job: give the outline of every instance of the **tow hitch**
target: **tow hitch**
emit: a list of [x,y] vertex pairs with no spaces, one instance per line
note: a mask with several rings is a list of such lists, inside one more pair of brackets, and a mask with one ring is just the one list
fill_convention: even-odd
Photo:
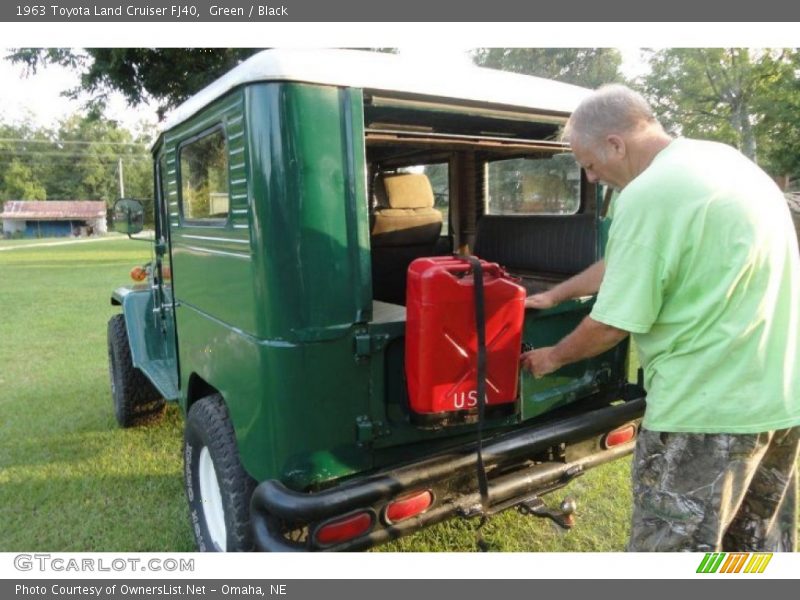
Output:
[[576,502],[573,498],[569,497],[563,500],[558,509],[549,508],[539,496],[534,496],[516,505],[517,509],[521,514],[550,519],[560,527],[564,529],[571,529],[575,522],[575,513],[577,506]]

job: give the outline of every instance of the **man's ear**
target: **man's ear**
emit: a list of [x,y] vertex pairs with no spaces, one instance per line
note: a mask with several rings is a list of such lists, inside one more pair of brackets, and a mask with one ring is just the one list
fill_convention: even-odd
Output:
[[619,158],[623,158],[626,154],[626,146],[625,142],[621,136],[614,134],[610,134],[605,138],[613,155]]

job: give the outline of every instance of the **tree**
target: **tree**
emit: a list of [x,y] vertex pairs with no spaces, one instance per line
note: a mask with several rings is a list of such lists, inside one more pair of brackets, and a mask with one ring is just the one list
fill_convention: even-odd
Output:
[[764,82],[765,92],[760,94],[756,102],[756,108],[762,116],[757,126],[757,133],[760,149],[759,160],[763,167],[783,181],[779,182],[787,189],[790,185],[790,180],[800,179],[800,80],[797,75],[800,71],[800,51],[783,51],[779,56],[769,56],[765,60],[777,63],[769,66],[773,76]]
[[[570,169],[576,169],[574,161],[556,156],[549,159],[514,159],[494,162],[490,165],[489,196],[492,205],[491,210],[499,214],[539,212],[558,214],[572,211],[579,179],[569,176]],[[620,53],[616,49],[596,48],[478,48],[472,54],[475,63],[482,66],[542,77],[591,88],[596,88],[604,84],[625,81],[619,69],[622,61]]]
[[[132,107],[153,99],[158,105],[157,113],[160,120],[169,111],[246,59],[260,50],[249,48],[94,48],[74,49],[18,48],[9,57],[13,62],[25,64],[32,73],[40,66],[52,63],[68,67],[80,73],[81,82],[79,87],[64,92],[68,96],[74,98],[85,92],[91,95],[88,108],[96,115],[102,114],[109,93],[113,91],[121,92]],[[397,52],[395,48],[367,48],[371,51],[391,53]]]
[[620,69],[622,59],[618,50],[609,48],[478,48],[471,54],[476,65],[547,78],[592,88],[596,88],[603,84],[624,82]]
[[769,140],[762,134],[765,118],[779,128],[776,118],[785,123],[783,119],[789,115],[786,103],[792,104],[794,93],[786,94],[794,79],[790,51],[782,50],[758,51],[745,48],[686,49],[676,48],[652,52],[650,59],[651,72],[643,78],[643,90],[666,127],[677,133],[721,141],[734,145],[750,158],[756,160],[768,154],[769,150],[759,152],[759,141],[769,144]]
[[110,91],[120,91],[131,105],[137,105],[150,98],[159,104],[158,113],[160,118],[168,111],[256,52],[256,49],[236,48],[187,48],[86,48],[81,50],[63,49],[21,48],[14,51],[10,56],[12,61],[25,64],[33,73],[41,65],[52,63],[72,68],[80,73],[81,81],[80,87],[66,92],[70,97],[77,97],[82,91],[91,94],[90,107],[95,114],[101,114]]
[[131,133],[110,121],[79,116],[74,116],[62,121],[56,133],[57,139],[56,146],[61,148],[60,155],[55,153],[48,180],[48,191],[50,199],[103,199],[109,204],[119,195],[118,174],[120,159],[123,165],[126,196],[141,197],[152,197],[152,162],[143,139],[134,139]]
[[45,180],[46,176],[47,157],[37,157],[37,148],[41,150],[42,144],[49,144],[53,134],[49,129],[35,126],[29,119],[15,124],[0,124],[0,198],[19,200],[43,200],[47,197]]
[[6,199],[103,200],[110,204],[118,195],[118,169],[121,162],[124,167],[125,195],[143,198],[152,198],[152,159],[148,151],[146,140],[151,137],[147,131],[137,137],[111,121],[79,115],[75,115],[64,120],[54,129],[36,127],[28,123],[0,126],[0,198]]
[[31,170],[28,166],[16,160],[12,160],[3,171],[0,186],[0,200],[46,200],[46,190],[44,186],[33,178]]

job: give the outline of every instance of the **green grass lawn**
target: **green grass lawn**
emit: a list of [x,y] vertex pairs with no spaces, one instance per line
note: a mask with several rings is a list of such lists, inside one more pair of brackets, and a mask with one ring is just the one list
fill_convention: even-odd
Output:
[[181,418],[175,409],[169,412],[165,420],[151,428],[118,430],[112,413],[108,383],[105,332],[107,319],[118,310],[109,304],[110,290],[128,280],[129,268],[148,259],[150,245],[124,240],[39,248],[21,248],[0,253],[0,305],[3,314],[0,323],[0,427],[0,550],[110,551],[192,550],[180,475]]
[[127,239],[126,236],[113,232],[109,232],[99,237],[94,236],[89,238],[55,237],[45,238],[32,238],[10,239],[0,238],[0,249],[11,248],[15,249],[30,246],[37,246],[47,244],[62,244],[75,241],[92,242],[108,239]]
[[[149,259],[148,244],[121,240],[91,244],[19,249],[0,252],[0,445],[0,551],[193,551],[193,544],[181,479],[182,416],[172,406],[162,422],[143,428],[119,430],[113,416],[107,375],[106,322],[118,310],[109,304],[110,291],[127,281],[130,268]],[[481,532],[490,549],[501,551],[618,551],[624,548],[630,516],[629,459],[593,470],[550,498],[554,504],[569,493],[579,501],[577,526],[566,534],[547,521],[507,512],[490,519]],[[450,521],[378,549],[385,551],[475,551],[475,521]]]
[[6,239],[0,238],[0,248],[18,248],[53,241],[56,239],[34,238],[12,239]]

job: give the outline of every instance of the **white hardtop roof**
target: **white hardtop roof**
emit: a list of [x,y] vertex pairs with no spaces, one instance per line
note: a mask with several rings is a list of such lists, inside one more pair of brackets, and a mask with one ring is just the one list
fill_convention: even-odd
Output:
[[434,49],[429,59],[410,58],[392,54],[368,51],[321,49],[275,49],[262,51],[245,61],[177,107],[164,122],[162,130],[167,130],[181,123],[218,98],[238,86],[253,82],[270,81],[292,81],[415,94],[426,96],[497,104],[524,109],[569,114],[590,91],[586,88],[537,77],[478,67],[467,64],[437,63]]

